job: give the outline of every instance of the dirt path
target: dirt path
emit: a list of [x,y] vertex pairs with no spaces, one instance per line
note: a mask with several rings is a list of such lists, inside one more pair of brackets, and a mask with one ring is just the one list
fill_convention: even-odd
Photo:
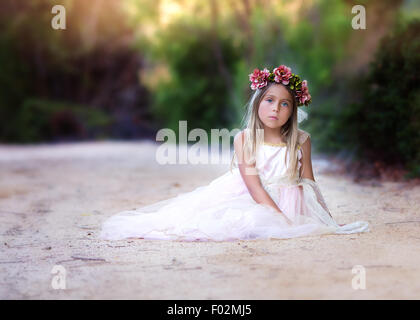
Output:
[[[156,146],[150,143],[130,142],[94,142],[88,143],[48,146],[0,146],[0,299],[98,299],[102,298],[155,299],[329,299],[371,299],[420,298],[420,186],[389,182],[378,186],[362,186],[354,183],[348,178],[326,171],[329,164],[314,156],[315,176],[333,215],[340,224],[362,219],[370,222],[371,232],[366,234],[344,235],[327,235],[295,239],[197,243],[142,240],[102,241],[96,239],[104,219],[119,211],[137,207],[170,197],[208,183],[227,170],[227,165],[197,166],[160,166],[154,160]],[[52,289],[52,270],[55,265],[62,265],[66,271],[66,290]],[[352,288],[352,268],[357,265],[364,266],[366,273],[366,290]]]

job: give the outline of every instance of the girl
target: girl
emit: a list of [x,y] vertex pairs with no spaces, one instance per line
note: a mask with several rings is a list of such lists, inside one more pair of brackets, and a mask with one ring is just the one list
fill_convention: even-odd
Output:
[[370,231],[366,221],[359,221],[344,225],[338,225],[332,217],[313,176],[311,160],[311,143],[309,134],[298,128],[298,123],[307,115],[298,106],[309,106],[311,99],[306,80],[302,81],[299,76],[292,73],[290,68],[282,65],[272,71],[255,69],[250,75],[251,87],[255,91],[248,104],[244,129],[234,137],[234,154],[230,170],[207,185],[199,187],[194,190],[160,202],[133,210],[120,212],[104,222],[100,238],[112,240],[131,238],[189,241],[217,241],[276,238],[280,239],[319,234],[345,234]]

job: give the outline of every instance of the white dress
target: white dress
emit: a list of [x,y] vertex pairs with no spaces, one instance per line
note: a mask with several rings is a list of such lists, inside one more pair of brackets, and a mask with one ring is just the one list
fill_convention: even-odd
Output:
[[[276,238],[281,239],[320,234],[349,234],[369,231],[368,223],[364,221],[357,221],[340,227],[331,216],[316,182],[300,178],[292,182],[285,176],[287,167],[285,166],[286,146],[263,144],[257,156],[256,166],[263,186],[284,214],[293,221],[293,226],[288,225],[283,215],[267,205],[256,203],[250,194],[237,168],[227,172],[206,185],[197,188],[190,192],[182,193],[175,197],[133,210],[122,211],[112,216],[103,223],[99,238],[110,240],[133,238],[187,241],[226,241]],[[299,148],[308,135],[305,131],[299,130]],[[300,147],[298,153],[298,167],[300,168],[302,155]]]

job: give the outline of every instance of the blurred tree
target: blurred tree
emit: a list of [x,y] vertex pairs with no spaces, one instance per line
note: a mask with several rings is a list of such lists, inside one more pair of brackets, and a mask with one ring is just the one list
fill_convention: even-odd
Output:
[[[25,126],[35,122],[23,124],[19,122],[23,118],[21,114],[34,108],[24,108],[25,105],[33,105],[30,101],[43,101],[44,112],[52,112],[48,117],[55,118],[55,112],[62,106],[83,105],[87,113],[91,112],[92,116],[100,112],[105,116],[112,117],[113,121],[103,128],[101,135],[111,134],[115,137],[129,138],[139,136],[153,136],[156,130],[153,126],[152,117],[148,109],[148,93],[138,82],[138,71],[142,66],[142,55],[132,45],[132,31],[125,22],[125,15],[119,2],[98,0],[88,2],[80,0],[51,1],[47,0],[19,1],[6,0],[1,2],[0,59],[1,72],[0,79],[0,141],[31,141],[31,137],[37,137],[36,141],[47,139],[54,139],[54,137],[31,133],[39,127],[30,128]],[[59,31],[51,29],[51,9],[54,4],[61,4],[65,6],[67,15],[67,30]],[[99,132],[97,128],[88,132]],[[80,137],[75,130],[75,138]],[[86,124],[91,123],[85,119]]]
[[232,120],[230,113],[231,108],[229,101],[230,74],[234,74],[235,63],[240,57],[239,52],[231,46],[231,41],[215,34],[215,29],[192,27],[179,23],[160,33],[159,44],[153,48],[155,62],[164,61],[167,69],[166,77],[159,80],[153,79],[157,74],[154,69],[143,75],[143,81],[149,84],[149,88],[154,94],[153,112],[160,121],[177,132],[179,120],[187,120],[190,128],[202,128],[206,130],[219,127],[228,127]]
[[401,164],[410,171],[408,176],[420,176],[420,89],[418,85],[420,81],[420,20],[415,20],[407,24],[399,22],[394,32],[383,38],[374,59],[369,68],[368,74],[359,81],[356,87],[362,94],[361,101],[348,106],[338,124],[346,134],[348,139],[348,144],[357,147],[357,156],[366,161],[380,161],[389,165]]

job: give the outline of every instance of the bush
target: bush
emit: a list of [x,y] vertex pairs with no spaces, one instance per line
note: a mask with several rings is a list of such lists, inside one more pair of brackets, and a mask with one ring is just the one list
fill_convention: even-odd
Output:
[[393,33],[383,38],[367,74],[359,83],[359,89],[363,95],[360,102],[349,105],[343,114],[341,127],[347,128],[347,134],[352,137],[352,141],[358,148],[358,157],[369,160],[378,160],[390,165],[398,164],[403,165],[410,171],[409,176],[420,176],[420,89],[418,85],[420,81],[419,73],[420,67],[420,21],[416,20],[404,25],[398,24]]
[[[179,120],[187,120],[189,130],[193,128],[202,128],[208,131],[212,128],[227,127],[235,120],[235,112],[234,107],[231,103],[231,91],[229,87],[233,85],[231,76],[235,73],[235,64],[240,58],[239,52],[232,44],[232,40],[212,33],[212,30],[197,26],[193,28],[179,24],[173,26],[162,35],[160,39],[161,45],[156,47],[152,53],[151,59],[164,64],[168,74],[167,78],[157,81],[157,85],[150,89],[154,93],[153,98],[152,111],[161,124],[167,126],[177,132]],[[146,77],[157,77],[155,71]],[[221,63],[226,73],[224,74],[220,67]],[[220,50],[220,57],[214,50]]]
[[23,97],[25,97],[31,94],[33,90],[31,84],[28,80],[31,76],[30,69],[25,60],[21,59],[20,58],[14,44],[13,39],[0,33],[0,119],[0,141],[15,141],[19,130],[17,122],[17,114]]
[[102,111],[90,108],[80,105],[75,105],[67,103],[37,99],[27,99],[23,103],[18,116],[17,124],[20,129],[18,140],[22,142],[60,141],[67,140],[77,140],[101,137],[106,136],[108,127],[111,122],[111,118]]

